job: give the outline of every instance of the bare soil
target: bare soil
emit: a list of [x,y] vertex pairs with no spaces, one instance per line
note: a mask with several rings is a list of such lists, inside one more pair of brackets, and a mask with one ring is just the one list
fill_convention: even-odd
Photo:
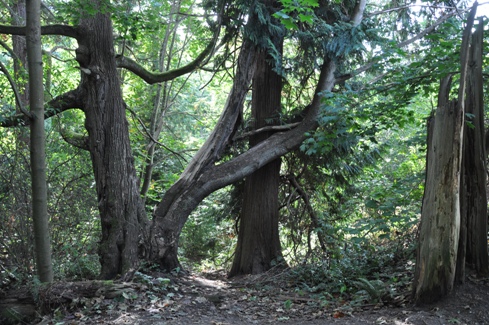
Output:
[[33,324],[168,324],[212,324],[217,325],[238,324],[308,324],[312,325],[327,324],[413,324],[417,325],[452,324],[489,324],[489,279],[476,279],[469,276],[465,284],[455,288],[452,294],[435,304],[427,306],[415,306],[410,302],[408,292],[400,293],[388,301],[384,299],[377,303],[353,303],[340,297],[331,302],[323,300],[316,295],[309,295],[299,292],[278,275],[247,276],[235,279],[227,279],[220,273],[178,276],[154,273],[150,276],[145,275],[143,281],[126,291],[118,298],[107,298],[103,295],[82,299],[74,299],[70,304],[59,307],[49,315],[38,318]]

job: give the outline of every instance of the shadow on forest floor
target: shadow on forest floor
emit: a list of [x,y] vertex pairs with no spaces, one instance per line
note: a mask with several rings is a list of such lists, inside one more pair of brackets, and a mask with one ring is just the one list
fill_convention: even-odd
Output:
[[69,298],[70,302],[59,306],[50,314],[38,319],[31,324],[200,324],[312,324],[428,324],[489,324],[489,279],[475,279],[468,277],[465,285],[456,288],[450,296],[433,305],[415,308],[410,302],[407,292],[380,303],[354,303],[345,299],[336,299],[329,302],[323,300],[316,295],[302,293],[293,285],[287,282],[287,277],[282,274],[269,274],[226,279],[223,273],[212,273],[175,276],[160,273],[146,274],[139,274],[134,283],[114,284],[117,288],[115,296],[99,289],[92,297],[75,297],[68,284],[63,288],[61,284],[56,294]]

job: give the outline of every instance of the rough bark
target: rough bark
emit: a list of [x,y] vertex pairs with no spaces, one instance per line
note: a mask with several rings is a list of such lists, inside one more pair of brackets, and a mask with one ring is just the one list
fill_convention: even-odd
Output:
[[[205,197],[214,191],[244,178],[269,163],[296,148],[306,139],[306,132],[313,130],[318,126],[316,119],[321,102],[321,93],[331,91],[335,83],[336,61],[327,58],[322,66],[314,97],[309,110],[302,123],[295,128],[287,132],[279,132],[230,161],[219,165],[215,165],[226,145],[230,140],[238,120],[243,98],[247,91],[241,88],[248,83],[254,69],[254,50],[249,42],[245,41],[241,50],[237,73],[228,101],[215,129],[204,145],[194,157],[179,179],[167,192],[155,211],[151,231],[151,260],[159,264],[166,269],[172,269],[180,266],[177,255],[179,235],[189,215]],[[365,0],[361,0],[357,5],[357,9],[351,20],[356,25],[360,23],[365,5]]]
[[35,250],[37,270],[40,282],[53,282],[53,274],[51,258],[51,240],[49,230],[49,221],[47,209],[47,194],[45,148],[44,111],[44,95],[40,22],[40,18],[41,4],[40,0],[30,0],[27,5],[27,33],[26,37],[29,77],[30,109],[32,122],[30,126],[30,151],[32,194],[32,215],[34,227]]
[[[151,230],[151,256],[151,260],[161,265],[165,269],[173,269],[180,266],[177,254],[179,235],[189,215],[205,197],[218,189],[242,179],[279,157],[296,148],[304,141],[306,132],[317,127],[316,116],[319,109],[321,99],[320,92],[324,90],[332,90],[335,81],[334,74],[337,65],[331,61],[326,61],[322,68],[315,97],[309,113],[299,127],[288,132],[275,134],[268,139],[228,162],[218,165],[211,165],[204,169],[193,179],[188,179],[189,173],[184,172],[178,182],[170,188],[156,209]],[[221,118],[227,119],[231,114],[227,109]],[[212,147],[203,147],[212,152]],[[219,127],[227,126],[223,124]]]
[[455,277],[460,230],[460,178],[464,129],[466,78],[467,72],[470,36],[476,9],[475,6],[469,16],[462,43],[461,62],[461,74],[458,101],[449,101],[451,76],[444,78],[441,82],[436,113],[429,123],[428,135],[426,182],[422,208],[420,230],[413,290],[414,299],[418,303],[431,303],[448,294],[453,288]]
[[203,171],[212,167],[215,161],[220,158],[224,149],[232,137],[241,115],[243,105],[254,69],[255,48],[250,41],[245,41],[242,46],[238,61],[238,68],[234,80],[232,89],[229,95],[223,112],[216,127],[203,146],[192,159],[187,167],[175,184],[170,188],[158,205],[154,213],[150,236],[151,242],[151,250],[150,255],[152,260],[162,265],[165,269],[170,270],[180,267],[177,255],[179,235],[190,213],[210,192],[198,191],[201,176]]
[[99,13],[92,15],[85,15],[78,28],[79,34],[84,36],[78,38],[79,45],[76,58],[82,71],[81,76],[82,105],[85,113],[85,124],[89,137],[89,146],[96,183],[99,210],[101,219],[102,237],[100,246],[101,278],[109,279],[130,274],[135,271],[138,265],[138,244],[146,222],[146,218],[142,200],[139,195],[139,186],[130,145],[128,128],[114,54],[112,25],[109,14]]
[[416,265],[415,284],[415,300],[424,303],[430,303],[449,293],[453,287],[460,227],[459,187],[460,175],[460,138],[456,138],[452,135],[459,134],[464,120],[459,120],[459,108],[455,101],[448,101],[451,77],[443,80],[439,96],[439,104],[436,114],[429,123],[429,138],[427,158],[427,175],[422,210],[419,243]]
[[[281,160],[278,158],[259,169],[246,178],[244,187],[243,200],[238,236],[238,240],[233,263],[229,276],[233,276],[241,274],[257,274],[265,272],[273,266],[273,261],[278,262],[282,258],[278,224],[279,214],[278,188],[279,190]],[[277,122],[280,112],[282,83],[281,76],[273,71],[273,67],[269,62],[273,62],[264,49],[257,56],[256,67],[252,85],[252,117],[253,129],[258,129]],[[269,138],[271,134],[264,132],[250,137],[250,148]],[[281,48],[281,40],[279,39],[274,42],[277,49]]]
[[479,22],[478,28],[472,37],[471,55],[468,75],[466,103],[466,110],[471,126],[465,128],[463,160],[464,171],[463,176],[465,192],[463,198],[464,202],[463,219],[466,223],[464,227],[466,231],[466,256],[458,256],[481,275],[487,275],[488,269],[487,228],[487,207],[486,184],[486,168],[484,136],[484,114],[483,93],[482,60],[483,23]]
[[[27,105],[29,98],[29,89],[26,81],[27,79],[27,70],[24,68],[27,67],[27,56],[26,37],[21,35],[13,35],[12,38],[13,52],[15,53],[14,62],[14,76],[17,81],[23,80],[25,82],[17,83],[17,87],[20,91],[19,98],[20,103],[18,104],[17,111],[20,111],[21,105]],[[26,21],[26,5],[25,0],[18,0],[14,5],[12,9],[13,15],[12,20],[15,25],[24,25]]]

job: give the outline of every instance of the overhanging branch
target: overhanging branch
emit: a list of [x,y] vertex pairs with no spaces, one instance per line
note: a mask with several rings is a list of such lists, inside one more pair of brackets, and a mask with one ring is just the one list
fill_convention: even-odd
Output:
[[154,73],[149,71],[133,60],[129,58],[121,56],[116,56],[117,66],[129,70],[149,84],[157,83],[172,80],[178,77],[191,72],[195,70],[206,63],[208,57],[214,50],[218,39],[220,28],[217,29],[212,40],[203,51],[195,60],[184,66],[176,69],[160,73]]
[[[81,96],[79,90],[75,89],[56,97],[47,103],[45,105],[45,110],[44,119],[47,119],[67,110],[76,108],[83,109],[81,101],[79,100]],[[0,127],[7,127],[26,126],[30,124],[30,119],[23,114],[17,114],[10,116],[4,117],[0,117]]]
[[[77,38],[80,36],[76,28],[72,27],[72,26],[56,24],[57,25],[49,25],[41,27],[41,35],[59,35]],[[23,26],[0,25],[0,34],[17,35],[24,35],[25,37],[26,32],[26,28],[27,27]]]
[[[324,93],[331,92],[337,80],[334,75],[336,71],[337,67],[335,60],[326,58],[321,69],[314,97],[307,113],[302,122],[296,127],[286,132],[276,133],[266,140],[254,146],[244,153],[225,163],[207,168],[202,174],[199,180],[200,191],[209,194],[218,189],[242,179],[272,161],[298,147],[306,138],[306,132],[316,129],[318,126],[317,117],[321,104]],[[353,25],[358,25],[361,21],[365,7],[366,0],[360,0],[357,5],[351,18]]]

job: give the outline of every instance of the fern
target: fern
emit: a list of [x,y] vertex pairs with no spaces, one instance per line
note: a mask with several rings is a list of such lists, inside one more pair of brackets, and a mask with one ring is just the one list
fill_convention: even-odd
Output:
[[365,290],[370,296],[370,297],[376,301],[381,301],[381,299],[385,292],[385,288],[384,283],[380,280],[374,280],[370,281],[364,278],[359,278],[358,281],[352,281],[352,284],[356,286],[357,288],[361,290]]

